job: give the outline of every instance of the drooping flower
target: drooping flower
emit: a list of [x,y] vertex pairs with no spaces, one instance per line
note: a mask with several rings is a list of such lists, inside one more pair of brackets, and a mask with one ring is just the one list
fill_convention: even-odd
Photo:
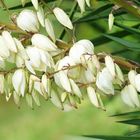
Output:
[[110,32],[111,31],[114,23],[114,17],[112,13],[112,11],[109,15],[108,20],[108,24]]
[[[85,5],[86,1],[84,0],[76,0],[80,8],[81,12],[81,13],[85,12]],[[88,2],[88,4],[89,4],[89,3]]]
[[16,45],[13,38],[12,38],[11,34],[7,31],[3,31],[2,34],[3,39],[6,45],[9,49],[11,51],[16,53],[17,51]]
[[37,16],[40,23],[44,28],[45,26],[45,16],[44,11],[42,7],[39,7],[37,12]]
[[18,69],[18,71],[17,69],[13,75],[12,80],[12,82],[13,86],[17,94],[20,95],[24,96],[25,93],[26,83],[25,73],[23,69]]
[[98,73],[96,83],[97,87],[102,91],[107,94],[113,94],[114,96],[114,89],[112,81],[113,81],[113,78],[109,70],[105,67],[105,69],[104,67],[102,71]]
[[26,9],[22,11],[21,12],[18,16],[16,22],[17,20],[17,23],[18,27],[25,31],[29,32],[33,32],[34,33],[38,32],[39,28],[39,22],[37,16],[35,12],[31,10],[26,10]]
[[92,104],[96,106],[97,107],[101,106],[99,104],[98,98],[95,91],[93,87],[89,86],[87,88],[87,93],[90,100]]
[[133,107],[140,107],[140,104],[137,91],[136,90],[133,85],[129,84],[130,85],[123,87],[125,88],[121,91],[121,95],[122,99],[124,102],[125,103],[130,106]]
[[81,63],[81,58],[84,54],[86,58],[86,55],[88,59],[90,56],[91,55],[95,54],[94,53],[94,46],[91,41],[84,39],[82,40],[81,40],[75,43],[71,48],[69,52],[69,56],[73,59],[75,63]]

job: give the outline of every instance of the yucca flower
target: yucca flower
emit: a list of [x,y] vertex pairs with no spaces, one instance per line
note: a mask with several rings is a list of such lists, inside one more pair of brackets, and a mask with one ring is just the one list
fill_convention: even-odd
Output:
[[81,63],[81,58],[84,54],[86,58],[84,59],[91,57],[89,56],[94,54],[94,46],[91,41],[84,39],[82,40],[81,40],[75,43],[71,48],[69,52],[69,56],[73,59],[75,63]]
[[16,93],[20,96],[20,95],[24,96],[25,92],[26,84],[26,80],[25,73],[23,69],[19,69],[18,71],[17,69],[13,75],[12,80],[13,86],[15,90]]
[[18,16],[16,20],[17,22],[17,26],[23,30],[29,32],[33,32],[34,33],[38,32],[39,28],[39,22],[37,16],[35,12],[31,10],[26,10],[26,9],[22,11],[21,12]]

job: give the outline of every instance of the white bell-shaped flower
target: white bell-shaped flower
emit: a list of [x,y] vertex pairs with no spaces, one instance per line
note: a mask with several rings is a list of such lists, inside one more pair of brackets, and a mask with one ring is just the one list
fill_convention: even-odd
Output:
[[80,8],[81,12],[81,13],[85,12],[85,2],[86,4],[85,0],[76,0]]
[[[87,57],[87,58],[91,57],[89,56],[94,54],[94,46],[91,41],[84,39],[82,40],[81,40],[75,43],[71,48],[69,52],[69,56],[73,59],[75,63],[81,63],[81,57],[84,55],[88,56]],[[87,54],[89,55],[86,55]]]
[[17,51],[16,45],[13,38],[12,38],[11,34],[7,31],[3,31],[2,33],[2,37],[3,37],[5,43],[9,49],[11,51],[16,53]]
[[137,74],[135,70],[131,70],[130,72],[129,70],[128,77],[130,84],[132,84],[135,88],[135,78]]
[[45,20],[45,28],[48,34],[51,38],[53,41],[54,43],[56,40],[56,39],[53,27],[51,22],[47,17]]
[[31,40],[33,45],[43,50],[48,51],[56,51],[57,50],[57,46],[46,36],[41,34],[35,34],[33,35]]
[[93,87],[89,86],[87,88],[87,93],[90,100],[92,104],[96,106],[97,107],[101,106],[99,104],[98,98],[95,91]]
[[105,69],[104,67],[102,71],[98,73],[96,83],[97,87],[102,91],[107,94],[113,94],[114,96],[114,89],[112,81],[113,81],[113,78],[109,70],[105,67]]
[[3,58],[7,58],[11,55],[10,54],[9,50],[5,42],[4,41],[2,36],[0,36],[0,48],[1,46],[0,51],[0,56]]
[[121,91],[121,95],[122,99],[124,102],[125,103],[128,105],[132,107],[136,107],[134,106],[139,107],[140,107],[140,104],[137,91],[136,90],[133,85],[130,84],[130,85],[123,87],[125,88]]
[[32,3],[35,9],[38,10],[38,4],[39,6],[38,1],[39,0],[31,0]]
[[18,16],[17,19],[17,23],[18,27],[25,31],[30,32],[34,32],[32,33],[38,32],[39,28],[39,22],[37,16],[35,12],[31,10],[26,10],[26,9],[22,11],[21,12]]
[[106,56],[105,59],[105,64],[108,69],[112,75],[113,76],[117,75],[115,73],[115,67],[113,59],[109,56]]
[[57,7],[53,9],[53,12],[59,22],[64,26],[72,30],[73,28],[72,22],[71,21],[67,14],[61,9]]
[[12,82],[13,86],[18,95],[20,95],[24,96],[25,92],[26,84],[26,80],[25,73],[23,69],[18,69],[18,71],[17,69],[13,75],[12,80]]

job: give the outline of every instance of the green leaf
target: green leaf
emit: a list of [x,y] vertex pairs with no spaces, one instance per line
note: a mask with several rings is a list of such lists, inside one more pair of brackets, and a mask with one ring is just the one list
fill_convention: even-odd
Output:
[[122,39],[117,37],[111,36],[112,35],[103,34],[104,36],[122,45],[127,47],[129,49],[135,51],[140,51],[140,43],[132,42],[131,42],[127,40]]
[[96,138],[104,140],[140,140],[140,137],[136,137],[124,136],[112,136],[98,135],[87,135],[83,137],[85,137]]
[[127,124],[140,126],[140,119],[133,119],[129,120],[118,121],[116,122]]

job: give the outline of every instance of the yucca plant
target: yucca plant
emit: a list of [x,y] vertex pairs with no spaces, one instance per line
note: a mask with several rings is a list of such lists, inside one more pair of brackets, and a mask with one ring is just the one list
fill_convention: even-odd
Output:
[[[51,101],[55,106],[64,111],[69,111],[78,107],[86,95],[93,105],[104,110],[106,109],[102,100],[104,96],[112,97],[119,93],[124,103],[131,107],[140,107],[139,95],[140,89],[140,67],[139,60],[140,44],[139,39],[140,33],[139,28],[140,24],[139,20],[140,16],[139,1],[135,0],[131,1],[127,0],[68,0],[21,0],[20,3],[13,6],[9,5],[4,0],[0,0],[1,7],[1,11],[5,13],[6,12],[9,17],[8,22],[0,20],[0,29],[1,33],[0,38],[0,93],[3,94],[8,102],[12,96],[17,106],[20,107],[21,103],[21,98],[25,98],[29,106],[33,109],[33,101],[40,107],[39,95]],[[112,136],[108,137],[100,136],[95,137],[106,139],[129,139],[129,137],[116,137]],[[88,37],[88,29],[92,35]],[[139,123],[135,119],[132,123]],[[126,124],[132,121],[125,121]],[[133,139],[138,139],[138,137],[133,137]]]

